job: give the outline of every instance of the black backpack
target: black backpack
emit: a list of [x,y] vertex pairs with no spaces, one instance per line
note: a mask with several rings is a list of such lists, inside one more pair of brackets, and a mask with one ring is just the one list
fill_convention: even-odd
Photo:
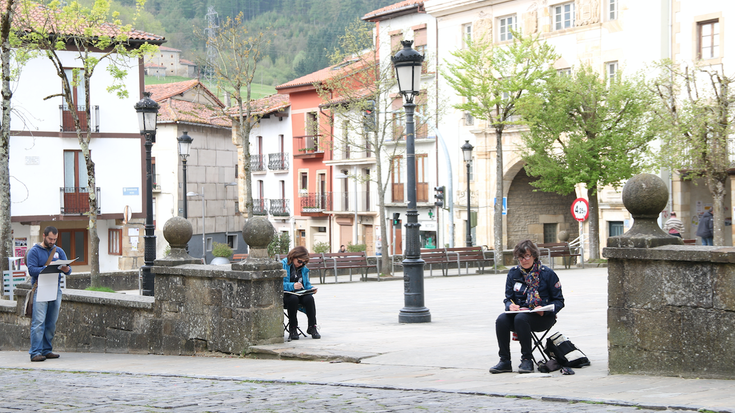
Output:
[[589,360],[584,353],[575,346],[567,337],[557,331],[547,339],[545,353],[550,357],[556,360],[561,366],[574,368],[588,366],[590,365]]

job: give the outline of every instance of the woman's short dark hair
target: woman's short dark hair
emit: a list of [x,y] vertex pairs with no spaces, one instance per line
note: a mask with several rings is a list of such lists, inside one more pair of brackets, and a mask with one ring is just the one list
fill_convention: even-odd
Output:
[[309,250],[302,246],[298,246],[294,248],[287,254],[287,265],[291,265],[294,259],[299,258],[306,258],[308,261],[309,255]]
[[538,248],[533,241],[527,239],[519,242],[515,247],[513,251],[514,257],[518,259],[527,253],[529,253],[533,256],[535,262],[539,257],[540,253]]

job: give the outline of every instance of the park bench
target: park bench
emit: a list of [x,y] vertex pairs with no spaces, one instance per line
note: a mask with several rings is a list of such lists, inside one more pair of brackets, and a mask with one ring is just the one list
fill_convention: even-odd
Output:
[[370,267],[375,266],[378,282],[380,279],[380,271],[377,264],[372,265],[368,262],[367,257],[365,252],[348,252],[338,253],[324,253],[323,255],[325,263],[325,271],[331,268],[334,272],[335,282],[337,282],[338,271],[344,269],[349,270],[350,280],[352,282],[352,270],[356,269],[361,271],[361,281],[367,281],[368,277],[368,271]]
[[554,268],[554,258],[561,257],[565,268],[570,268],[573,261],[574,257],[581,257],[581,254],[572,251],[568,243],[542,243],[537,245],[541,253],[547,255],[549,258],[551,268]]
[[424,261],[426,265],[429,265],[430,271],[430,276],[433,276],[433,265],[440,265],[443,277],[448,275],[448,264],[450,261],[446,251],[443,247],[438,249],[421,249],[420,252],[422,260]]
[[[325,279],[326,275],[325,272],[327,268],[325,264],[324,258],[322,253],[309,253],[309,262],[307,266],[311,273],[318,272],[319,278],[321,284],[325,283]],[[286,255],[276,254],[275,258],[280,263],[285,257],[286,259]]]
[[495,273],[497,273],[497,262],[493,250],[487,250],[483,251],[483,247],[477,246],[475,247],[465,247],[445,248],[448,257],[452,262],[456,262],[458,270],[461,272],[461,263],[465,263],[466,273],[467,275],[469,272],[469,263],[475,263],[480,272],[484,272],[486,262],[492,260],[486,256],[491,254]]
[[248,258],[248,254],[234,254],[230,260],[232,264],[233,263],[243,261],[247,259]]

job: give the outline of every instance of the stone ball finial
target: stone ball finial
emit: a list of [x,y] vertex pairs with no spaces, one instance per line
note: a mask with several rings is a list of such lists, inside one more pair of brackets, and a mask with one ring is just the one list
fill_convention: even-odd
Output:
[[669,192],[663,180],[655,174],[639,174],[630,178],[623,188],[622,194],[623,204],[633,217],[633,225],[628,231],[621,235],[608,238],[608,247],[625,248],[651,248],[666,245],[683,245],[682,239],[665,233],[659,226],[657,220],[660,213],[667,205]]
[[242,234],[244,240],[251,249],[267,249],[267,247],[271,242],[275,234],[275,228],[269,220],[263,217],[254,217],[247,220],[247,222],[243,225]]
[[569,239],[569,235],[568,231],[564,230],[563,230],[558,233],[557,237],[560,242],[567,242]]
[[166,221],[163,228],[163,233],[164,237],[172,249],[175,248],[185,248],[194,233],[190,222],[184,218],[179,216],[176,216]]
[[622,195],[623,204],[635,219],[644,218],[657,218],[660,213],[666,206],[668,202],[668,188],[662,179],[656,175],[652,174],[639,174],[629,179],[623,188]]

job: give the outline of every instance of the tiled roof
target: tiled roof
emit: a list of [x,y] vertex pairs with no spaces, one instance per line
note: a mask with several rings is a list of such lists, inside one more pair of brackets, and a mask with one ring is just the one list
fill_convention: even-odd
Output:
[[361,18],[363,20],[370,20],[379,17],[387,15],[406,11],[417,8],[420,9],[423,7],[424,0],[405,0],[382,8],[368,13]]
[[146,85],[145,90],[151,93],[151,99],[159,103],[174,96],[182,94],[192,89],[199,88],[221,107],[225,105],[205,86],[197,79],[193,79],[186,81],[153,85]]
[[162,46],[160,46],[159,49],[161,51],[167,51],[178,52],[182,52],[180,51],[182,50],[173,48]]
[[[274,94],[252,101],[251,105],[253,114],[261,116],[280,111],[290,106],[290,100],[289,95],[281,94]],[[238,112],[237,107],[233,107],[228,110],[228,114],[231,116],[236,116]]]
[[[76,22],[65,19],[53,19],[53,17],[60,14],[60,10],[51,10],[43,5],[35,3],[29,3],[29,9],[24,11],[20,5],[16,12],[14,25],[27,32],[34,30],[40,30],[50,33],[57,33],[65,35],[83,34],[89,27],[86,21]],[[165,42],[165,38],[157,35],[134,29],[126,33],[119,31],[117,27],[109,23],[105,23],[95,28],[95,32],[91,36],[109,36],[113,37],[126,34],[131,41],[138,42],[147,42],[160,45]],[[0,0],[0,6],[4,8],[5,0]]]
[[196,65],[195,63],[189,60],[185,59],[181,59],[179,60],[180,64],[192,65]]
[[295,87],[311,85],[322,82],[333,77],[345,75],[353,71],[363,68],[367,63],[373,59],[372,53],[368,52],[360,58],[349,58],[341,63],[322,69],[280,85],[276,86],[276,90],[286,89]]
[[144,66],[144,67],[149,68],[165,68],[165,66],[163,65],[159,65],[152,63],[146,63]]
[[159,122],[184,122],[215,126],[230,128],[232,124],[231,120],[223,115],[216,109],[203,104],[174,99],[168,99],[160,103],[159,116]]

